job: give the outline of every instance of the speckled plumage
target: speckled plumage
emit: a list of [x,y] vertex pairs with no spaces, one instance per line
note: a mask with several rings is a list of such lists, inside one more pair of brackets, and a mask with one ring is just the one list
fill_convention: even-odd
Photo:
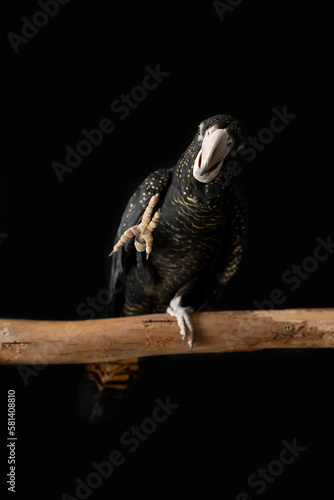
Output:
[[221,288],[225,285],[238,269],[243,253],[245,230],[245,205],[235,190],[236,180],[234,175],[226,175],[231,157],[227,157],[220,172],[213,180],[206,184],[197,181],[192,174],[195,159],[201,147],[201,135],[212,125],[227,129],[233,138],[235,151],[244,140],[240,123],[227,115],[218,115],[203,122],[196,137],[195,137],[174,168],[166,170],[156,170],[145,179],[130,199],[123,215],[116,237],[116,242],[124,232],[132,226],[139,223],[151,196],[159,192],[159,201],[156,207],[161,209],[161,216],[153,235],[154,240],[152,253],[147,261],[143,254],[136,251],[132,239],[113,257],[112,265],[111,290],[113,294],[112,307],[112,314],[133,315],[160,312],[165,312],[171,300],[176,294],[183,296],[182,306],[190,305],[196,310],[204,308]]

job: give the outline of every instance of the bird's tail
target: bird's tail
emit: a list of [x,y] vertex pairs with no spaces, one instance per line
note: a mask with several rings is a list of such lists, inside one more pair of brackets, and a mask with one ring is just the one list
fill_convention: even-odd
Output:
[[122,404],[130,392],[138,377],[139,367],[140,362],[138,358],[130,358],[112,362],[95,363],[86,365],[84,375],[84,379],[80,389],[80,413],[82,418],[89,423],[98,423],[108,420],[117,414]]

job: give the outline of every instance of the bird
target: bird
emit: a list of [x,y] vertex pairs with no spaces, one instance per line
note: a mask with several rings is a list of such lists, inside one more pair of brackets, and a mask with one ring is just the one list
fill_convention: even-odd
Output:
[[[191,314],[195,311],[205,310],[236,273],[244,255],[246,232],[246,206],[236,187],[242,150],[246,142],[241,122],[228,114],[220,114],[201,121],[190,144],[180,157],[176,165],[168,168],[154,170],[142,181],[129,200],[120,221],[111,253],[110,304],[110,316],[128,316],[166,312],[177,319],[182,339],[187,341],[190,350],[196,342],[196,335],[191,320]],[[115,362],[87,365],[87,378],[95,383],[98,396],[95,400],[95,416],[107,413],[103,406],[108,404],[117,408],[123,397],[124,390],[137,378],[141,359],[137,358]]]

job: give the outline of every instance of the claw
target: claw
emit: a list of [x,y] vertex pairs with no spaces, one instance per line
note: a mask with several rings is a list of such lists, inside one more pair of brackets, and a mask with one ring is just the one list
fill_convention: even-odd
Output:
[[166,312],[172,316],[176,317],[178,324],[180,328],[180,333],[183,341],[188,334],[188,342],[189,350],[191,350],[193,345],[194,337],[194,331],[192,323],[190,318],[190,314],[194,312],[192,307],[181,307],[182,296],[178,296],[173,298],[170,303],[170,306],[168,307]]
[[152,234],[158,223],[161,214],[160,210],[156,211],[152,219],[152,214],[155,206],[158,202],[159,194],[152,196],[144,212],[141,223],[126,230],[123,234],[120,239],[115,245],[109,256],[110,257],[117,252],[131,239],[136,236],[135,246],[138,252],[146,251],[146,261],[151,252],[153,243],[153,238]]

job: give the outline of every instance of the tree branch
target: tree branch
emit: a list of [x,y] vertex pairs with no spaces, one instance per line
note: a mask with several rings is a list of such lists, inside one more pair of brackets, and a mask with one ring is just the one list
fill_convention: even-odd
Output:
[[334,309],[290,309],[292,310],[200,312],[192,314],[192,319],[195,331],[195,341],[192,351],[188,351],[187,342],[181,339],[176,320],[167,314],[160,314],[92,320],[70,321],[20,320],[14,319],[0,319],[0,363],[13,364],[42,364],[85,363],[109,361],[134,357],[174,354],[199,353],[217,353],[239,351],[249,351],[278,348],[334,348]]

